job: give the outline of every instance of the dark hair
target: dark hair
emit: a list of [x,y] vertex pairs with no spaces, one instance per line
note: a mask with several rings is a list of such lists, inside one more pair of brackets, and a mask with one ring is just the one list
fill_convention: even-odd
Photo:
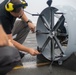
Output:
[[[11,0],[9,1],[15,5],[22,4],[20,0]],[[21,12],[19,11],[23,8],[21,7],[17,7],[19,8],[13,8],[15,9],[11,12],[17,12],[15,13]]]

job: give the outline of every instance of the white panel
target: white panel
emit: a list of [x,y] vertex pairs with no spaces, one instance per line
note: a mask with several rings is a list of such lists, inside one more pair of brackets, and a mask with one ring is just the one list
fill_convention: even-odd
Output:
[[[68,27],[68,33],[69,37],[68,40],[68,44],[67,48],[65,52],[66,57],[68,57],[74,52],[76,52],[76,9],[70,6],[61,6],[57,7],[59,10],[67,14],[63,15],[65,16]],[[65,58],[64,57],[64,59],[65,59]]]

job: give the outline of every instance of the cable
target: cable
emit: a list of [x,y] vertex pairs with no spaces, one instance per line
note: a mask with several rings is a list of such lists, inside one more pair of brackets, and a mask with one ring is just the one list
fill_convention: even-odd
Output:
[[39,16],[41,14],[33,14],[29,12],[24,10],[24,12],[28,13],[30,15],[35,16]]

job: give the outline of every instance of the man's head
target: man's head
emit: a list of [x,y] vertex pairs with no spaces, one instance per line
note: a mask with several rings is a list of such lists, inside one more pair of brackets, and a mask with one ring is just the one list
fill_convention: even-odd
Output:
[[10,12],[17,12],[15,13],[20,12],[21,9],[27,6],[27,3],[23,1],[19,0],[9,0],[5,6],[5,9]]

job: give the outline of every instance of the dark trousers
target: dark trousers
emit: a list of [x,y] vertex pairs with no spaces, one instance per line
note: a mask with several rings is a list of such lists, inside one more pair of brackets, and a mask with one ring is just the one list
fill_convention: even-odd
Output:
[[23,43],[25,40],[30,30],[30,29],[27,24],[27,23],[21,20],[17,20],[14,24],[14,26],[12,30],[13,39],[18,42],[22,44],[23,44]]
[[13,62],[7,65],[0,67],[0,75],[5,75],[15,67],[20,61],[15,61],[17,62]]
[[0,47],[0,75],[5,75],[6,74],[14,68],[12,67],[14,67],[19,63],[21,59],[19,53],[19,51],[15,48],[7,46],[3,47]]

